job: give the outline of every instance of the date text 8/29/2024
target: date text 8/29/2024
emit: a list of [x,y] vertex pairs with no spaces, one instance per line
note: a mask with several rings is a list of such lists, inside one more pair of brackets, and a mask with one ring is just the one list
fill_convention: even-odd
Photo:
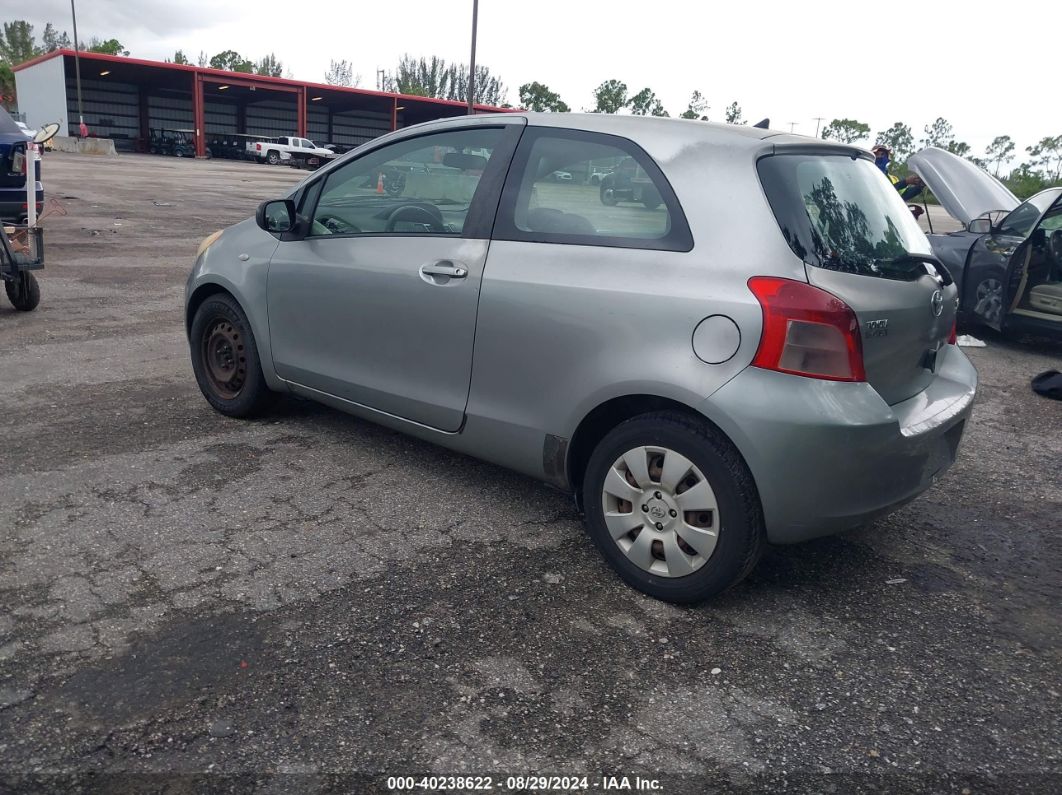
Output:
[[386,784],[388,791],[428,791],[470,790],[481,791],[499,790],[504,791],[547,791],[564,792],[587,791],[627,791],[662,792],[662,786],[659,780],[637,776],[604,776],[597,778],[585,776],[537,776],[529,775],[511,776],[496,779],[492,776],[443,775],[439,776],[392,776],[387,778]]

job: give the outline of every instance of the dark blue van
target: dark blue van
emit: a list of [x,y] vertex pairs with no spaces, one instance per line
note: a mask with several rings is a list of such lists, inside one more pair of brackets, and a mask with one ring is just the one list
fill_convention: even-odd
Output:
[[[25,166],[27,146],[30,140],[5,110],[0,107],[0,221],[22,221],[27,215],[26,170]],[[41,162],[36,162],[36,197],[38,214],[43,210],[44,192],[40,177]]]

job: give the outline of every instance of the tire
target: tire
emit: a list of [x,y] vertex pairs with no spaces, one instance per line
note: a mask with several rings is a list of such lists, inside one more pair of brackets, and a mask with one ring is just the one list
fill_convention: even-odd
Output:
[[227,294],[216,294],[207,298],[197,310],[192,322],[190,336],[190,349],[193,368],[197,382],[204,396],[215,410],[230,417],[251,417],[262,413],[268,408],[274,397],[265,382],[255,340],[248,319],[236,300]]
[[278,152],[274,150],[268,152],[266,159],[269,165],[275,165],[279,164],[280,160],[280,156]]
[[602,180],[600,187],[600,200],[603,205],[611,207],[618,205],[618,200],[615,195],[612,181]]
[[33,274],[27,271],[21,271],[14,281],[5,281],[5,290],[8,298],[14,307],[20,311],[32,311],[39,305],[41,297],[39,283]]
[[[759,560],[767,539],[758,493],[748,468],[732,444],[708,423],[676,412],[659,412],[635,417],[620,424],[605,436],[590,456],[583,483],[583,501],[588,532],[603,556],[627,584],[652,597],[674,603],[699,603],[734,586],[750,573]],[[643,457],[647,464],[637,480],[632,469],[620,474],[625,462]],[[632,501],[616,500],[615,493],[627,490]],[[677,487],[669,490],[662,480],[677,478]],[[655,468],[671,454],[671,464]],[[625,536],[621,531],[627,526],[634,528]],[[612,506],[606,519],[606,502]],[[643,482],[648,488],[630,485]],[[645,533],[646,543],[638,543]]]

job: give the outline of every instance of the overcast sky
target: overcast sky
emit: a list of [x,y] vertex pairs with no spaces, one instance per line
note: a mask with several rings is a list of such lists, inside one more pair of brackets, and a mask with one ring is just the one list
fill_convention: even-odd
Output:
[[[814,135],[817,116],[854,118],[869,123],[874,133],[902,120],[920,137],[924,125],[943,115],[978,156],[994,135],[1011,134],[1020,150],[1047,135],[1062,135],[1062,119],[1054,79],[1059,63],[1057,33],[1062,27],[1062,4],[1055,0],[1009,0],[1005,3],[959,2],[855,2],[804,0],[789,3],[594,0],[480,0],[478,59],[509,86],[509,101],[518,105],[517,86],[537,79],[556,91],[575,111],[591,107],[593,87],[609,77],[625,81],[632,92],[651,86],[673,116],[685,110],[691,91],[700,90],[710,102],[709,118],[721,121],[726,105],[737,99],[750,123],[769,116],[774,127]],[[472,0],[405,0],[389,2],[258,0],[78,0],[79,37],[117,38],[137,57],[162,60],[180,47],[193,61],[201,50],[211,54],[231,48],[254,60],[273,50],[296,78],[321,81],[331,58],[351,60],[363,87],[376,88],[376,69],[391,69],[403,53],[468,60]],[[70,4],[64,0],[34,0],[22,14],[34,23],[38,39],[47,20],[70,32]]]

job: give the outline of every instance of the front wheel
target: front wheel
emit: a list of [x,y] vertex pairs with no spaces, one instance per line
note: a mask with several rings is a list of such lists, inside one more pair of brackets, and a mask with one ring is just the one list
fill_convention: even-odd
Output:
[[20,311],[32,311],[39,305],[41,297],[39,283],[33,274],[27,271],[21,271],[13,281],[5,281],[5,290],[8,298],[16,309]]
[[765,545],[765,529],[758,494],[746,464],[729,441],[707,423],[679,413],[661,412],[636,417],[617,426],[597,445],[586,468],[583,489],[587,528],[593,541],[621,578],[634,588],[656,598],[677,603],[698,603],[738,583],[755,567]]
[[267,408],[273,396],[265,382],[254,336],[247,317],[235,299],[226,294],[217,294],[207,298],[197,310],[192,323],[190,337],[191,359],[197,382],[204,396],[214,409],[227,416],[246,417],[258,414]]

